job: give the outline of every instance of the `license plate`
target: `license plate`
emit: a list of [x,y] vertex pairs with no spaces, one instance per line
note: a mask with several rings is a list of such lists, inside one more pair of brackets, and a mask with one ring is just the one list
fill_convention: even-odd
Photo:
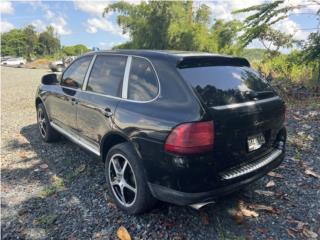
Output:
[[261,133],[256,135],[250,136],[249,136],[247,141],[248,143],[248,150],[249,152],[252,151],[259,149],[265,142],[265,139],[263,134]]

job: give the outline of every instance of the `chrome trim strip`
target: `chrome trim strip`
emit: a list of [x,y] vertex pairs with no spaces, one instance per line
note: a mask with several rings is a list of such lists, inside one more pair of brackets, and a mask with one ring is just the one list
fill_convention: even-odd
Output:
[[282,150],[276,149],[278,150],[273,151],[271,154],[266,157],[262,158],[262,159],[252,163],[248,164],[237,169],[230,170],[223,172],[219,174],[223,180],[228,180],[236,178],[244,175],[259,169],[265,166],[270,163],[282,154]]
[[98,149],[85,141],[85,140],[78,138],[72,134],[66,131],[62,128],[56,124],[52,122],[50,122],[50,125],[56,130],[68,138],[75,143],[79,145],[92,152],[98,156],[100,156],[100,152],[99,149]]
[[127,99],[128,87],[128,82],[129,76],[131,65],[132,60],[132,56],[128,56],[123,79],[122,90],[122,97],[123,99]]
[[88,82],[91,71],[97,55],[93,55],[93,57],[90,63],[86,73],[84,81],[82,85],[82,90],[85,91],[87,87]]
[[273,97],[265,99],[255,101],[251,101],[242,103],[238,103],[225,105],[220,106],[212,107],[213,109],[217,110],[232,109],[247,106],[252,106],[261,103],[269,102],[275,100],[280,100],[280,97],[278,96],[274,96],[276,97]]

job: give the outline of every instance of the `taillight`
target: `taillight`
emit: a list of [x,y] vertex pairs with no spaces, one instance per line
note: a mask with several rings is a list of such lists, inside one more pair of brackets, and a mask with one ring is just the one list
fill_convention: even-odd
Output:
[[172,153],[177,154],[185,155],[186,154],[192,154],[204,152],[212,150],[214,142],[214,126],[213,121],[209,121],[205,122],[200,122],[186,123],[179,125],[175,128],[173,130],[169,135],[166,140],[165,145],[165,150]]

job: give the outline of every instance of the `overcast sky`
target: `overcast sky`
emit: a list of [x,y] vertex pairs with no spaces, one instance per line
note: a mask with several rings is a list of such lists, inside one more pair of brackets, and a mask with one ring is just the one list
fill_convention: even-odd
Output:
[[[59,35],[62,45],[72,45],[81,43],[90,47],[98,47],[101,49],[108,49],[115,45],[125,42],[129,39],[129,35],[123,35],[121,30],[116,23],[116,14],[113,13],[103,18],[102,15],[103,9],[111,2],[105,1],[7,1],[1,0],[0,5],[1,19],[0,32],[5,32],[15,28],[23,27],[29,24],[34,25],[38,31],[44,30],[46,26],[50,25],[54,27]],[[311,31],[315,32],[319,26],[319,22],[315,14],[320,5],[313,4],[311,0],[287,0],[284,4],[289,5],[305,4],[305,7],[292,13],[289,18],[277,23],[276,28],[288,34],[293,34],[295,39],[302,40],[306,39]],[[265,0],[225,0],[221,1],[200,1],[208,5],[212,12],[212,19],[221,19],[230,20],[236,18],[243,19],[244,15],[232,15],[231,12],[236,9],[247,7],[265,2]],[[254,42],[249,47],[260,47],[259,43]],[[129,1],[136,4],[140,1]],[[200,2],[195,2],[196,6]]]

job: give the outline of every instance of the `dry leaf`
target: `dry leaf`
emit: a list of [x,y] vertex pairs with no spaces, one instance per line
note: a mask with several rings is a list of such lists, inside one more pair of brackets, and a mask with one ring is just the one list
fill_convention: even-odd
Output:
[[272,171],[267,174],[267,175],[272,177],[281,178],[285,178],[280,174]]
[[319,175],[316,173],[311,169],[310,168],[306,168],[305,170],[305,174],[311,176],[315,177],[316,178],[320,178],[320,175]]
[[255,210],[261,210],[266,211],[272,213],[277,213],[277,210],[271,206],[268,206],[260,204],[251,204],[249,207]]
[[110,208],[115,209],[117,209],[117,207],[114,203],[110,202],[107,202],[107,206]]
[[292,237],[293,238],[295,238],[294,231],[290,230],[292,229],[287,229],[287,231],[288,235]]
[[200,212],[200,214],[201,220],[204,225],[208,225],[209,223],[209,218],[207,213],[205,212]]
[[270,191],[256,190],[255,191],[256,193],[260,195],[269,196],[273,196],[276,194],[274,192]]
[[275,186],[275,182],[272,180],[270,181],[266,184],[267,189],[268,188],[273,187]]
[[46,164],[42,164],[41,163],[40,168],[45,169],[49,168],[48,167],[48,165]]
[[239,212],[236,212],[233,216],[234,219],[237,224],[242,224],[244,221],[244,217],[242,213],[240,212],[242,211],[237,211]]
[[86,167],[86,165],[85,164],[81,164],[75,171],[78,173],[80,173],[84,171]]
[[308,224],[300,221],[295,220],[297,221],[294,222],[298,224],[297,225],[296,229],[300,231],[305,228]]
[[246,207],[243,201],[241,199],[239,202],[239,210],[242,214],[243,216],[250,217],[257,217],[260,215],[254,211],[252,211],[246,208]]
[[98,232],[94,235],[94,239],[96,240],[100,240],[102,237],[100,232]]
[[129,233],[125,227],[124,226],[120,226],[118,230],[117,231],[117,237],[121,240],[131,240],[131,237]]
[[20,158],[23,159],[27,159],[29,157],[27,157],[25,152],[21,152],[23,153],[20,153]]
[[318,234],[310,230],[309,230],[305,227],[304,227],[302,232],[303,232],[304,235],[309,239],[317,239],[318,235]]
[[182,240],[184,238],[181,236],[175,236],[174,235],[173,240]]
[[265,234],[269,231],[265,228],[257,228],[257,232],[258,231],[263,234]]
[[254,211],[252,211],[248,209],[245,208],[241,210],[241,211],[243,215],[243,216],[250,217],[255,217],[255,218],[259,216],[259,214]]

